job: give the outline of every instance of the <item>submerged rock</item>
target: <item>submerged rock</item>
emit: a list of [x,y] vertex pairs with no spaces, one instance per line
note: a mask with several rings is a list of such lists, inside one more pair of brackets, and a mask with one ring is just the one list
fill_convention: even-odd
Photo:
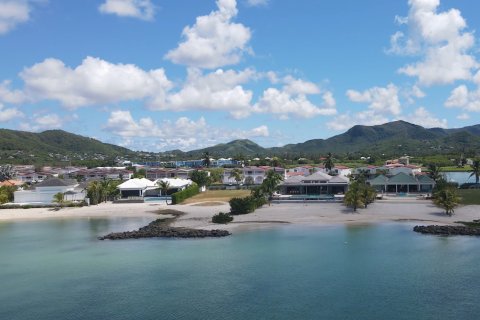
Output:
[[128,239],[151,238],[195,238],[218,237],[224,237],[230,235],[231,233],[225,230],[207,230],[184,228],[171,227],[165,224],[165,219],[159,219],[150,223],[150,224],[135,231],[113,233],[97,238],[100,240],[119,240]]
[[427,226],[415,226],[412,231],[418,232],[423,234],[446,235],[444,236],[455,235],[480,236],[480,228],[471,227],[465,226],[448,226],[431,225]]

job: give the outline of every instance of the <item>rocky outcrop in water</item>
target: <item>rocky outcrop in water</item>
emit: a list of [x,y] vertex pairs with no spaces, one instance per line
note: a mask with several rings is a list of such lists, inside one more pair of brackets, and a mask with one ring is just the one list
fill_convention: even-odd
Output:
[[480,236],[480,228],[471,227],[465,226],[448,226],[431,225],[427,226],[415,226],[412,231],[418,232],[424,234],[443,235],[447,236],[452,235],[461,235],[476,236]]
[[151,238],[195,238],[218,237],[224,237],[230,235],[230,232],[223,230],[207,230],[171,227],[165,224],[165,219],[159,219],[150,223],[150,224],[135,231],[113,233],[97,238],[100,240],[119,240],[128,239]]

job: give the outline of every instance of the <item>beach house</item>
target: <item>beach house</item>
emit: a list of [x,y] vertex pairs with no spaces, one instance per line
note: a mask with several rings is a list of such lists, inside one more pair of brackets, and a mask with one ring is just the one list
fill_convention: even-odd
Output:
[[76,180],[69,179],[49,178],[34,185],[31,189],[15,191],[14,194],[14,203],[23,204],[53,204],[54,196],[58,193],[63,193],[65,201],[77,201],[79,202],[84,200],[86,196],[86,192],[79,184]]

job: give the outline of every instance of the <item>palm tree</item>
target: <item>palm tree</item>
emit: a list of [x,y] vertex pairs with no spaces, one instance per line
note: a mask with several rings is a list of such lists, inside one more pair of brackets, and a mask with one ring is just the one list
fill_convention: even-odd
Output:
[[428,165],[429,177],[435,181],[435,182],[439,181],[442,176],[440,172],[440,167],[437,165],[433,163],[429,164]]
[[365,184],[361,187],[361,193],[362,201],[366,209],[367,208],[368,204],[373,203],[375,200],[377,194],[375,189],[372,186]]
[[237,183],[237,186],[243,179],[243,175],[241,170],[237,168],[235,168],[230,172],[229,179],[233,178]]
[[454,213],[454,208],[459,205],[460,199],[457,192],[455,188],[449,187],[447,187],[442,189],[435,193],[433,202],[438,206],[444,209],[447,215],[450,216]]
[[53,196],[53,202],[55,202],[59,204],[61,207],[64,201],[64,194],[60,192],[59,192],[57,193]]
[[348,190],[345,195],[344,201],[345,205],[352,207],[354,212],[356,212],[357,208],[363,206],[364,206],[363,198],[362,195],[361,191],[361,187],[358,181],[353,181],[350,185]]
[[479,184],[480,176],[480,160],[474,160],[472,166],[471,164],[472,172],[470,176],[470,177],[475,176],[476,182],[476,184]]
[[205,167],[209,168],[211,164],[211,160],[210,157],[209,152],[205,152],[203,155],[202,163]]
[[281,175],[277,173],[273,170],[269,170],[267,173],[265,178],[262,183],[261,188],[264,194],[268,196],[269,204],[274,192],[276,191],[278,186],[283,179]]
[[168,205],[167,196],[166,198],[169,188],[170,190],[170,185],[168,181],[160,180],[158,183],[158,184],[160,188],[162,193],[165,197],[166,204]]
[[327,156],[323,163],[325,169],[329,172],[334,168],[333,156],[331,152],[330,151],[327,155]]

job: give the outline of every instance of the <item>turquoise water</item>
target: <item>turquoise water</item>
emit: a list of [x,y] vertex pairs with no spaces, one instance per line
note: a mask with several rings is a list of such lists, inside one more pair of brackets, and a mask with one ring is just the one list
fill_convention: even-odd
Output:
[[220,239],[196,240],[157,240],[99,241],[95,238],[108,232],[135,228],[149,221],[139,219],[84,220],[0,223],[0,319],[300,319],[477,319],[480,311],[480,278],[477,273],[480,263],[480,239],[465,237],[446,238],[421,235],[411,232],[411,225],[395,224],[349,227],[344,226],[312,228],[286,226],[269,230],[247,232]]

